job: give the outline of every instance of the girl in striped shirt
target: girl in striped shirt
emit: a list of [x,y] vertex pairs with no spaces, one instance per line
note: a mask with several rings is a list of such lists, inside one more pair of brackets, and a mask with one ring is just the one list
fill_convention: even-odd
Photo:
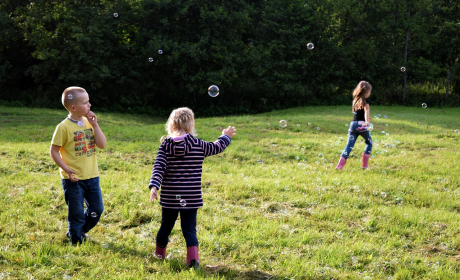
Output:
[[221,153],[230,143],[232,138],[235,134],[236,129],[230,126],[222,131],[222,135],[214,142],[208,142],[195,138],[194,119],[194,114],[191,109],[184,107],[173,110],[165,126],[169,136],[163,138],[154,164],[149,186],[151,191],[150,202],[158,198],[157,192],[161,186],[160,203],[162,210],[161,225],[156,238],[156,249],[154,255],[160,259],[165,258],[168,239],[180,212],[181,229],[186,241],[187,251],[187,266],[197,268],[199,264],[198,249],[198,242],[196,234],[196,224],[197,210],[203,206],[201,183],[202,165],[205,157]]

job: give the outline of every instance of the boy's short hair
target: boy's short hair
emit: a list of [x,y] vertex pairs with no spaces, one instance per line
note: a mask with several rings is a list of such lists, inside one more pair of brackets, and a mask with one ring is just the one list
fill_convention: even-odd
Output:
[[61,96],[63,106],[68,110],[70,109],[71,105],[74,105],[77,99],[79,94],[87,92],[86,91],[86,90],[80,87],[73,86],[71,87],[66,88],[62,94],[62,98]]

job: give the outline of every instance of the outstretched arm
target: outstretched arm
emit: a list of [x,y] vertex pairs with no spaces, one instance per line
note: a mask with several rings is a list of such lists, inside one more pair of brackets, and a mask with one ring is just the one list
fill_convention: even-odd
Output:
[[205,157],[218,154],[225,150],[226,147],[230,144],[231,140],[232,137],[236,134],[236,130],[234,127],[230,126],[228,128],[223,130],[222,132],[222,136],[219,137],[217,141],[213,142],[211,142],[201,141],[201,146],[203,150],[204,154]]

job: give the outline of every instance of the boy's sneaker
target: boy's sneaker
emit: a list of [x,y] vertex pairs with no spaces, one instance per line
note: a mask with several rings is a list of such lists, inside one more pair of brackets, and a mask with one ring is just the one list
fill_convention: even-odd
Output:
[[[87,235],[82,233],[81,236],[81,238],[82,242],[86,242],[89,238],[89,236]],[[73,243],[75,242],[72,242],[69,230],[66,234],[67,237],[72,244],[73,245],[77,245],[78,243],[79,242]]]

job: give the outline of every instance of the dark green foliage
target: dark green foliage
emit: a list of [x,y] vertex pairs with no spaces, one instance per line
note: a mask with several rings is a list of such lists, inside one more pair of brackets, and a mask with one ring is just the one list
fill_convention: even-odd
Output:
[[[459,3],[426,0],[386,1],[279,0],[275,1],[172,0],[116,1],[97,0],[77,1],[23,1],[7,0],[0,3],[0,103],[7,105],[24,104],[41,107],[60,107],[60,95],[66,87],[74,85],[82,86],[89,92],[93,106],[101,110],[122,111],[135,113],[164,114],[174,107],[189,106],[200,115],[211,115],[256,112],[303,105],[322,105],[349,104],[354,86],[363,78],[374,85],[373,104],[394,104],[417,105],[422,102],[442,106],[460,106],[460,93],[458,89],[460,24],[458,20]],[[217,84],[222,89],[218,98],[209,98],[206,87]],[[311,51],[306,48],[308,42],[313,42],[316,47]],[[408,81],[404,98],[404,74]],[[445,94],[449,72],[449,95]],[[405,74],[400,71],[402,65],[408,69]]]

